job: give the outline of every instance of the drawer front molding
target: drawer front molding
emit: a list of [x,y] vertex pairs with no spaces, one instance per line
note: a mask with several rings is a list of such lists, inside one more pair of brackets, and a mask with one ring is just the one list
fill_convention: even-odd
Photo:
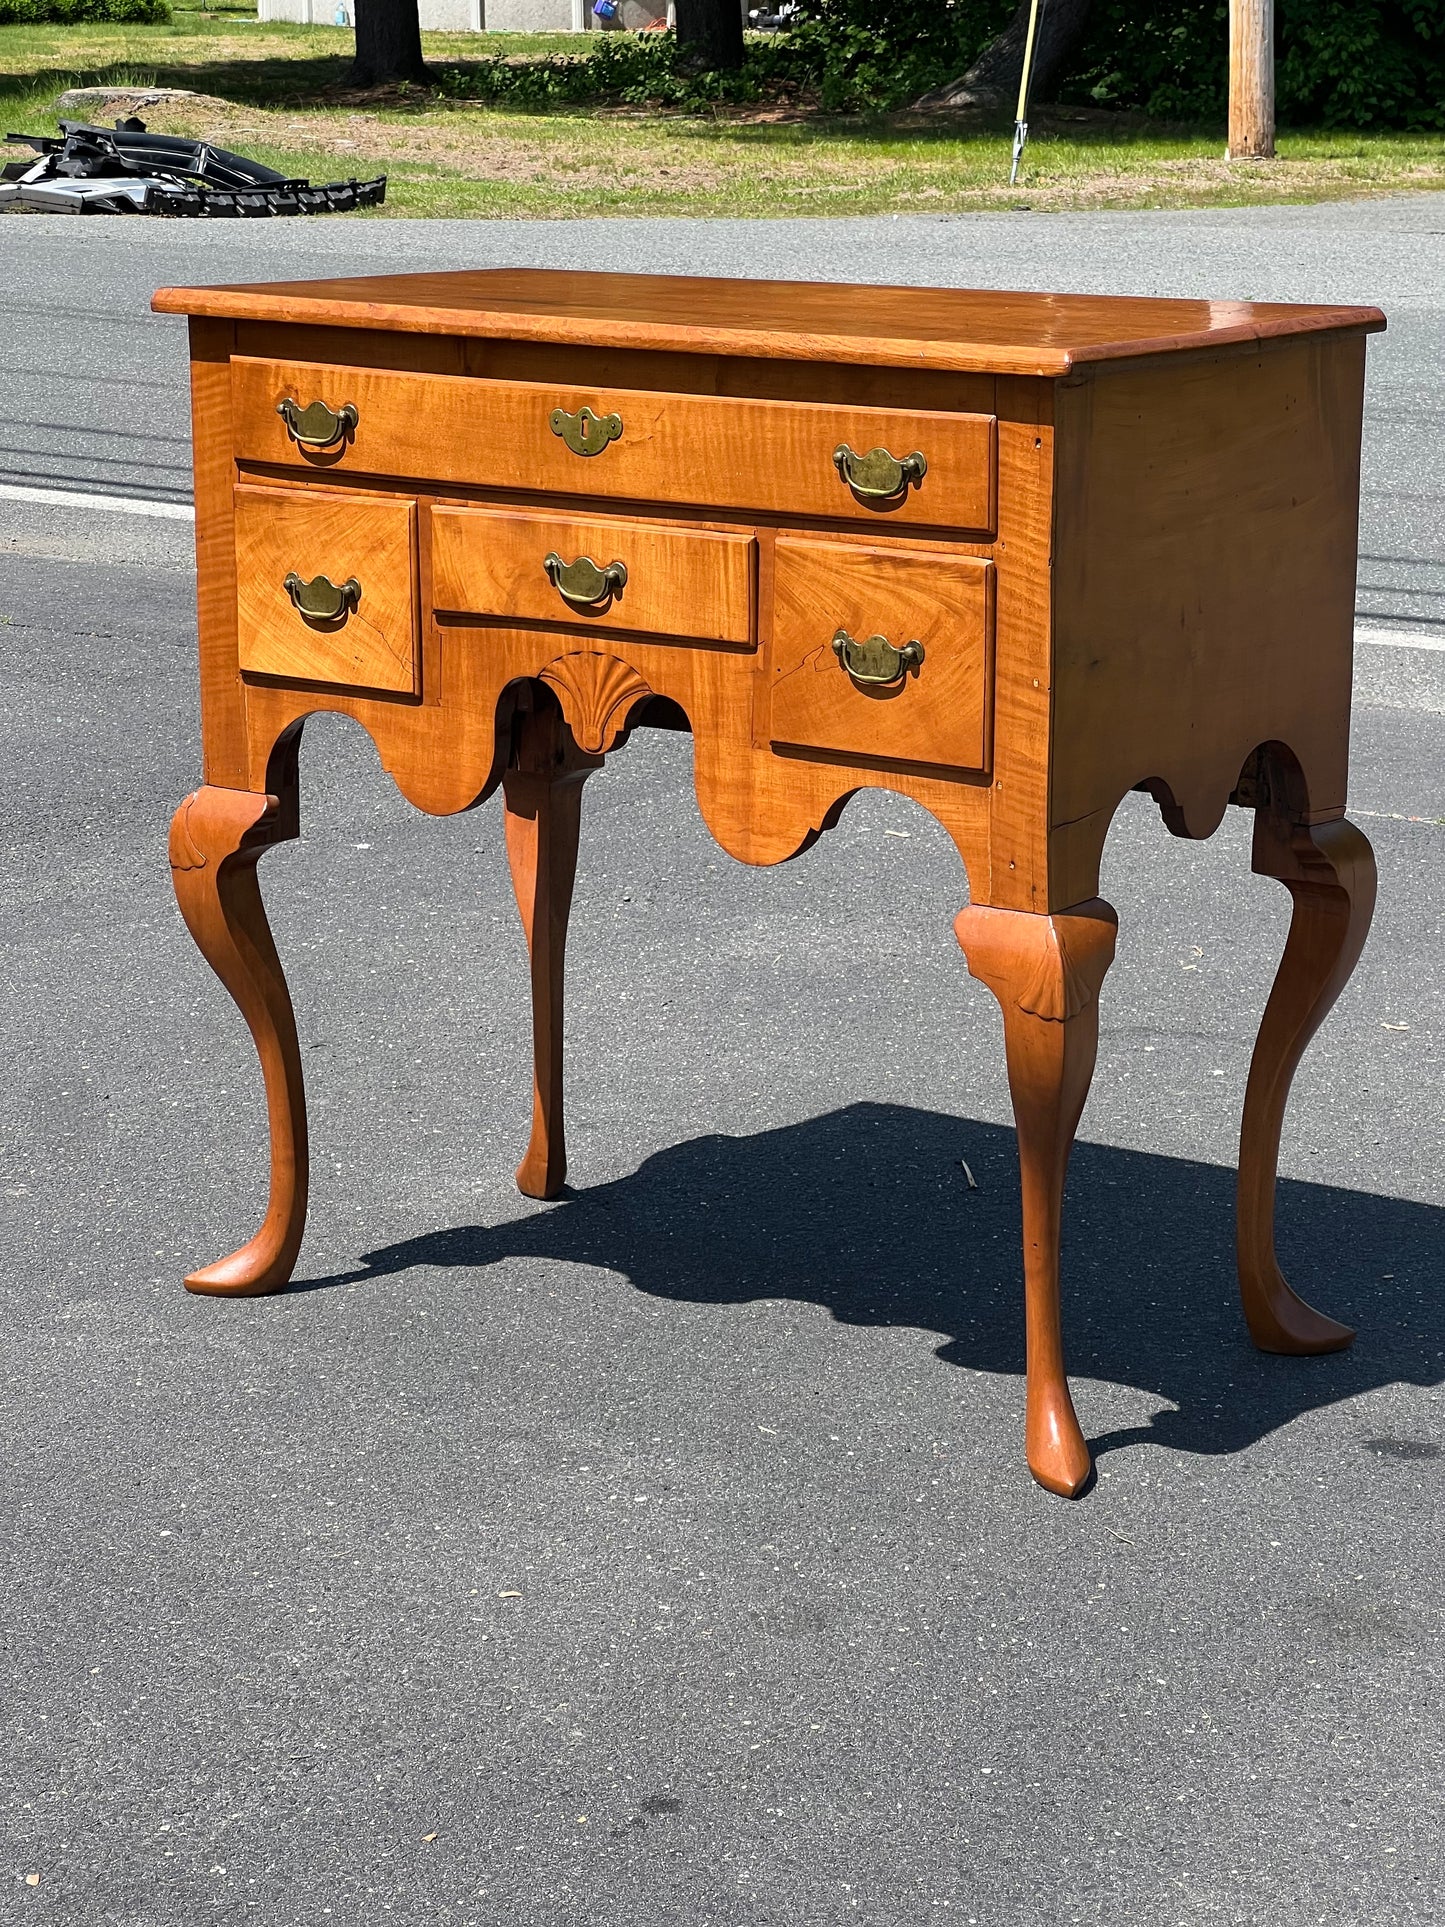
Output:
[[414,694],[418,687],[416,543],[416,504],[410,499],[359,497],[349,493],[239,486],[235,490],[239,667],[243,673],[397,694]]
[[988,768],[995,568],[987,559],[789,537],[776,542],[770,668],[769,734],[774,743],[901,764],[944,766],[979,772]]
[[[997,423],[991,414],[913,411],[617,389],[587,392],[543,384],[238,358],[231,363],[235,454],[243,461],[525,492],[607,495],[619,500],[707,506],[837,520],[927,525],[986,535],[996,527]],[[288,401],[303,422],[319,404],[330,416],[349,408],[355,419],[346,435],[323,446],[297,443],[281,410]]]
[[573,520],[562,516],[440,506],[430,510],[431,598],[437,613],[525,622],[580,622],[603,629],[647,633],[751,648],[755,634],[756,539],[749,533],[680,528],[618,520]]

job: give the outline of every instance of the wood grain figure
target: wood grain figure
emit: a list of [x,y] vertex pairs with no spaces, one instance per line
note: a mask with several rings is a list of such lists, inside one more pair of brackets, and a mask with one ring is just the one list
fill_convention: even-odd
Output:
[[[364,499],[333,493],[246,487],[236,489],[237,602],[240,633],[239,663],[243,674],[316,681],[382,691],[413,693],[417,683],[416,541],[415,504],[406,500]],[[305,613],[287,588],[320,582],[338,588],[350,581],[356,584],[355,603],[337,615]]]
[[1077,1494],[1090,1471],[1063,1370],[1058,1275],[1064,1171],[1095,1060],[1098,990],[1114,948],[1115,914],[1098,900],[1100,855],[1128,792],[1148,791],[1176,835],[1208,837],[1231,804],[1256,811],[1255,867],[1291,889],[1295,919],[1250,1072],[1240,1156],[1239,1274],[1250,1331],[1268,1349],[1317,1352],[1349,1336],[1290,1292],[1273,1257],[1274,1178],[1288,1089],[1301,1052],[1351,972],[1368,926],[1374,883],[1367,843],[1345,820],[1365,343],[1385,322],[1372,308],[864,287],[507,269],[160,291],[157,310],[190,314],[204,782],[177,822],[177,890],[188,925],[250,1022],[266,1076],[273,1156],[271,1207],[255,1241],[187,1281],[199,1290],[276,1290],[295,1262],[305,1204],[304,1113],[291,1013],[253,875],[260,850],[295,827],[295,751],[308,714],[343,713],[365,728],[402,794],[438,816],[472,808],[503,787],[508,855],[531,958],[535,1111],[518,1184],[540,1198],[563,1188],[563,961],[585,778],[639,726],[692,730],[696,802],[716,842],[748,865],[779,864],[811,846],[863,787],[891,788],[933,813],[958,850],[970,889],[957,929],[970,968],[998,997],[1018,1130],[1024,1206],[1028,1464],[1051,1491]]
[[[641,631],[688,639],[752,646],[756,538],[731,531],[665,529],[618,519],[580,519],[549,514],[521,515],[484,510],[435,508],[431,514],[433,597],[437,612],[502,620],[574,625],[600,631]],[[589,600],[567,599],[565,573],[560,585],[545,565],[549,554],[570,565],[585,557],[603,569],[621,563],[626,579]]]

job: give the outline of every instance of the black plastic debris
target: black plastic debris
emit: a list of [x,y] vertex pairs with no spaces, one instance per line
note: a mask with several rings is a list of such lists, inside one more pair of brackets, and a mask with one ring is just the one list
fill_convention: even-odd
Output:
[[253,160],[198,141],[148,132],[143,122],[130,117],[107,129],[61,119],[59,137],[7,134],[6,143],[31,148],[39,158],[11,161],[0,168],[0,203],[42,211],[217,218],[264,218],[289,215],[346,212],[383,203],[387,177],[315,185],[304,179],[289,178]]

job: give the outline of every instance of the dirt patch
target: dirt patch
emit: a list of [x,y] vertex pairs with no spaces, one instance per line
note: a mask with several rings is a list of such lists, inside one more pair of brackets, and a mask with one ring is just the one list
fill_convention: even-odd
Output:
[[99,125],[112,123],[116,120],[160,112],[189,111],[233,113],[232,104],[216,97],[183,89],[155,87],[93,87],[72,89],[60,95],[53,106],[57,118],[80,120]]

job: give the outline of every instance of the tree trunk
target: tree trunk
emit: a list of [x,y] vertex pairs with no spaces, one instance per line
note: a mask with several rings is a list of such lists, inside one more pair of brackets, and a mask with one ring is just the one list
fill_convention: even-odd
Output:
[[736,71],[742,67],[744,54],[741,0],[675,0],[677,60],[680,67],[697,71]]
[[[977,107],[992,110],[1015,109],[1028,31],[1030,0],[1023,0],[1005,30],[984,48],[964,75],[927,93],[916,104],[921,108]],[[1040,17],[1037,28],[1029,98],[1047,100],[1057,82],[1062,79],[1088,25],[1092,0],[1040,0]]]
[[422,55],[417,0],[355,0],[356,58],[348,82],[355,88],[373,88],[401,82],[425,83],[428,76]]

